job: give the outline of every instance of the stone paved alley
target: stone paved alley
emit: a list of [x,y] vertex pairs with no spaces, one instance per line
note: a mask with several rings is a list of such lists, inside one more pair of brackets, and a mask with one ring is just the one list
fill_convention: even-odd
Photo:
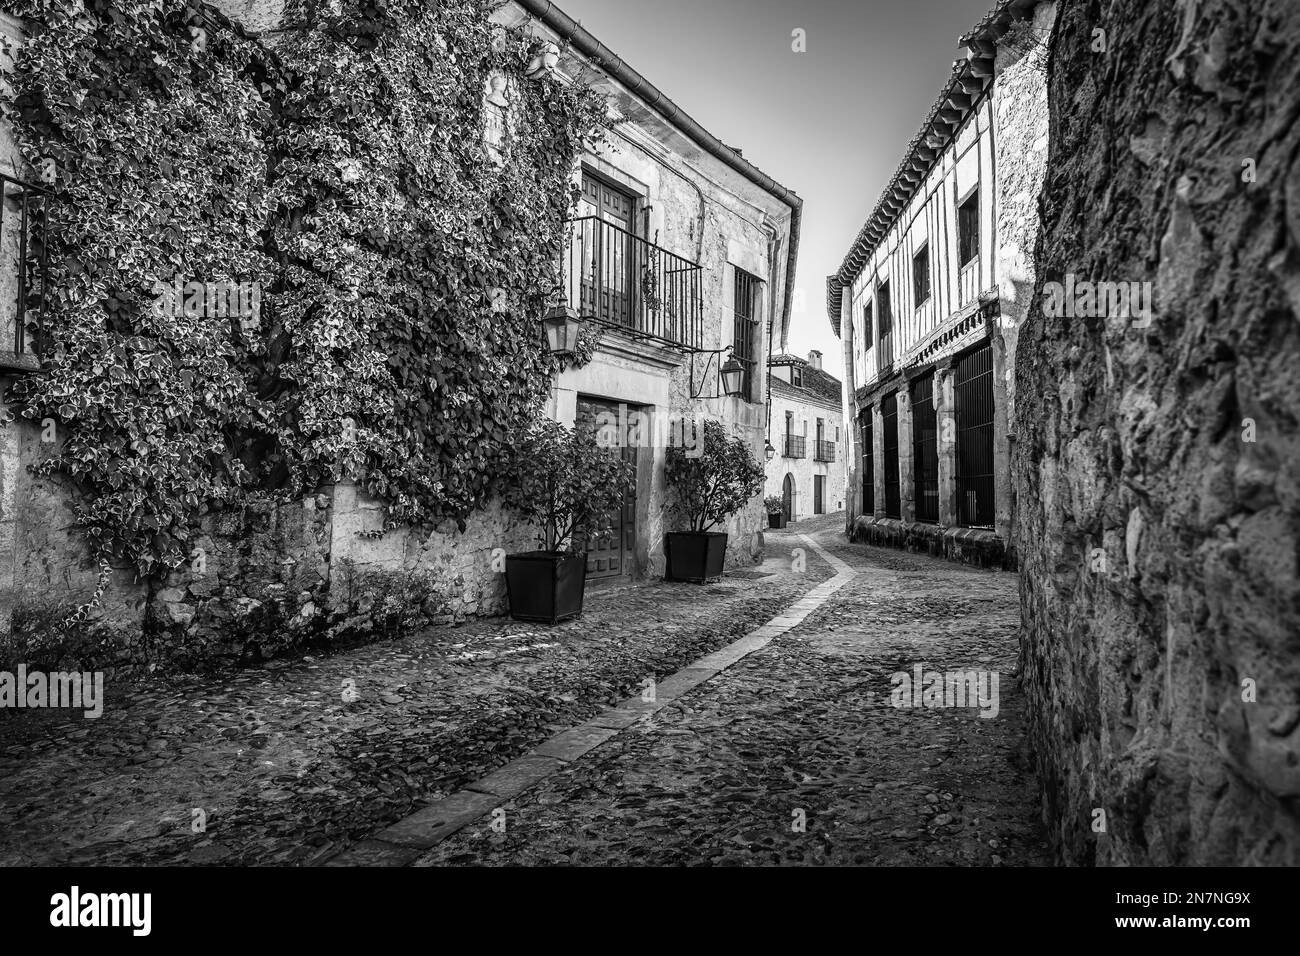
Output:
[[[505,832],[493,829],[491,810],[421,856],[422,864],[625,863],[1045,863],[1033,780],[1024,752],[1023,705],[1016,679],[1016,577],[912,555],[843,543],[840,515],[768,535],[766,563],[709,587],[662,584],[590,595],[584,619],[548,630],[496,619],[211,680],[158,681],[114,687],[99,721],[14,711],[0,725],[7,742],[0,754],[0,864],[305,863],[327,862],[385,827],[466,786],[573,725],[749,633],[829,579],[836,570],[800,537],[807,534],[854,574],[798,626],[574,760],[513,801],[503,801]],[[940,670],[977,669],[1000,673],[999,714],[983,720],[977,710],[895,709],[889,703],[890,675],[917,665]],[[794,811],[802,811],[806,832],[793,832]],[[345,703],[340,691],[353,685],[359,699]],[[803,571],[790,556],[803,547]]]

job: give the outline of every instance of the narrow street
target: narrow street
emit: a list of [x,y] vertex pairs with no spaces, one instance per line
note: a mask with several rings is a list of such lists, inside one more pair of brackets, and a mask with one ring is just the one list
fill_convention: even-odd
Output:
[[[1047,865],[1048,859],[1024,737],[1024,706],[1015,672],[1018,615],[1015,577],[910,554],[846,544],[834,518],[806,522],[768,537],[768,556],[798,547],[805,531],[852,570],[854,577],[795,628],[632,726],[500,808],[504,811],[465,827],[420,858],[421,865],[688,864]],[[891,674],[933,670],[997,672],[1000,692],[996,716],[981,717],[976,708],[904,708],[891,705]]]
[[[112,687],[102,719],[69,719],[48,711],[11,711],[5,715],[7,746],[0,753],[0,799],[12,812],[0,838],[0,861],[6,865],[86,862],[309,865],[333,859],[374,833],[458,791],[656,680],[667,697],[669,676],[754,631],[837,573],[802,536],[807,535],[854,574],[792,630],[635,723],[510,802],[503,801],[505,832],[495,832],[490,811],[423,855],[423,863],[906,863],[1043,862],[1033,781],[1023,754],[1022,704],[1013,672],[1016,650],[1015,577],[918,556],[845,543],[837,514],[768,534],[766,562],[709,586],[666,584],[592,593],[583,618],[550,630],[497,619],[211,679],[160,680]],[[998,716],[986,719],[975,709],[897,709],[890,705],[890,675],[918,665],[943,671],[974,669],[1000,673]],[[806,832],[792,831],[796,811],[803,811]]]

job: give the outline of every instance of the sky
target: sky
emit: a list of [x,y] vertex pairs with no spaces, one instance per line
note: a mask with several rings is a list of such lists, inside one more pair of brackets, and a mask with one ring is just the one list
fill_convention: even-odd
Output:
[[[802,306],[792,317],[788,346],[798,355],[821,349],[826,370],[842,378],[842,345],[831,329],[825,307],[825,276],[836,271],[911,139],[950,75],[952,61],[959,56],[958,40],[994,5],[994,0],[612,0],[558,0],[556,4],[722,141],[743,150],[745,158],[803,198],[804,207],[796,286]],[[792,51],[792,32],[804,30],[806,52]]]

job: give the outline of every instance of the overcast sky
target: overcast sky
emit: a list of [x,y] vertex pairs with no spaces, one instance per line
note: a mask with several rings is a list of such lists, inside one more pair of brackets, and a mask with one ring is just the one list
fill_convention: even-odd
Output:
[[[804,219],[797,280],[804,308],[793,316],[790,338],[791,351],[823,350],[828,371],[839,376],[843,358],[825,311],[825,276],[835,271],[940,90],[959,51],[957,40],[994,5],[994,0],[557,0],[557,4],[720,139],[743,150],[746,158],[804,198]],[[792,30],[806,30],[806,53],[792,52]]]

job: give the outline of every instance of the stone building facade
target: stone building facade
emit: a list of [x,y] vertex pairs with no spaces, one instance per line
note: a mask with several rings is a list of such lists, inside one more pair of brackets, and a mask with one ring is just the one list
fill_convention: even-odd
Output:
[[1289,0],[1157,4],[1120,0],[1098,22],[1088,5],[1064,4],[1052,50],[1048,95],[1052,116],[1038,268],[1042,282],[1138,282],[1151,309],[1063,315],[1036,304],[1019,330],[1016,481],[1022,575],[1023,669],[1048,829],[1062,861],[1118,865],[1300,864],[1300,437],[1300,124],[1300,10]]
[[842,382],[822,369],[822,353],[813,349],[807,359],[784,352],[773,356],[769,363],[771,404],[770,413],[770,440],[774,450],[773,458],[768,462],[765,495],[782,498],[782,511],[788,521],[842,511],[845,504],[845,479]]
[[[800,199],[721,142],[552,4],[528,1],[497,6],[495,22],[525,26],[556,46],[552,68],[562,81],[579,76],[609,98],[611,114],[622,120],[609,148],[583,156],[572,181],[585,192],[571,224],[575,252],[563,270],[571,305],[605,322],[592,360],[557,377],[546,413],[558,421],[587,428],[601,412],[638,412],[662,424],[718,419],[762,461],[766,438],[766,364],[769,342],[786,334],[799,233]],[[56,482],[32,475],[28,467],[49,451],[38,424],[22,420],[5,424],[0,439],[0,634],[15,616],[64,620],[68,609],[96,602],[88,620],[74,627],[84,660],[129,671],[147,667],[198,666],[270,658],[316,626],[326,612],[371,634],[397,621],[450,622],[507,610],[501,555],[536,548],[536,533],[495,503],[471,516],[462,529],[450,521],[432,529],[384,529],[385,506],[348,481],[322,487],[301,501],[269,505],[240,514],[207,514],[202,520],[202,565],[183,566],[160,582],[138,582],[130,570],[97,567],[74,526],[71,494]],[[591,554],[593,578],[648,579],[663,573],[663,533],[678,528],[663,477],[663,430],[626,452],[636,458],[637,489],[627,504],[618,553]],[[730,534],[729,567],[757,561],[766,519],[760,496],[722,528]],[[284,10],[281,0],[217,0],[211,6],[271,44]],[[732,351],[747,364],[746,389],[738,398],[724,395],[718,370]],[[23,166],[8,132],[0,128],[0,169],[29,180],[38,173]],[[509,91],[505,87],[505,123],[484,125],[509,148]],[[7,301],[16,289],[14,269],[0,270],[0,290]],[[0,16],[0,29],[20,40],[21,23]],[[627,202],[625,221],[611,221],[619,202]],[[18,370],[0,368],[2,384]],[[602,243],[594,256],[584,238]],[[689,273],[689,288],[671,277]],[[621,278],[610,280],[610,262]]]
[[[788,328],[801,203],[797,197],[710,134],[551,3],[525,0],[500,7],[494,18],[509,25],[524,24],[562,49],[557,68],[561,77],[581,75],[607,97],[620,122],[603,152],[584,155],[574,180],[583,197],[572,223],[566,265],[566,298],[585,318],[600,320],[601,337],[592,361],[580,368],[568,368],[555,382],[549,414],[559,422],[587,427],[592,416],[639,415],[648,426],[629,442],[637,473],[636,487],[612,541],[592,545],[588,578],[624,580],[662,577],[664,569],[664,533],[688,529],[675,514],[663,467],[668,446],[676,441],[689,450],[705,419],[723,422],[729,434],[742,437],[761,464],[766,443],[767,382],[763,373],[772,337],[783,338]],[[753,563],[761,556],[766,518],[761,498],[714,530],[728,533],[728,567]],[[747,366],[741,396],[723,394],[718,370],[731,353]],[[593,71],[593,56],[606,67]]]
[[1048,131],[1044,63],[1057,5],[1021,0],[1002,3],[963,39],[967,55],[955,63],[951,75],[837,273],[828,278],[828,309],[833,329],[843,342],[847,397],[848,526],[854,539],[901,546],[983,564],[1015,566],[1015,496],[1009,475],[1015,431],[1015,332],[1034,286],[1032,262],[1037,226],[1036,204],[1046,153]]

